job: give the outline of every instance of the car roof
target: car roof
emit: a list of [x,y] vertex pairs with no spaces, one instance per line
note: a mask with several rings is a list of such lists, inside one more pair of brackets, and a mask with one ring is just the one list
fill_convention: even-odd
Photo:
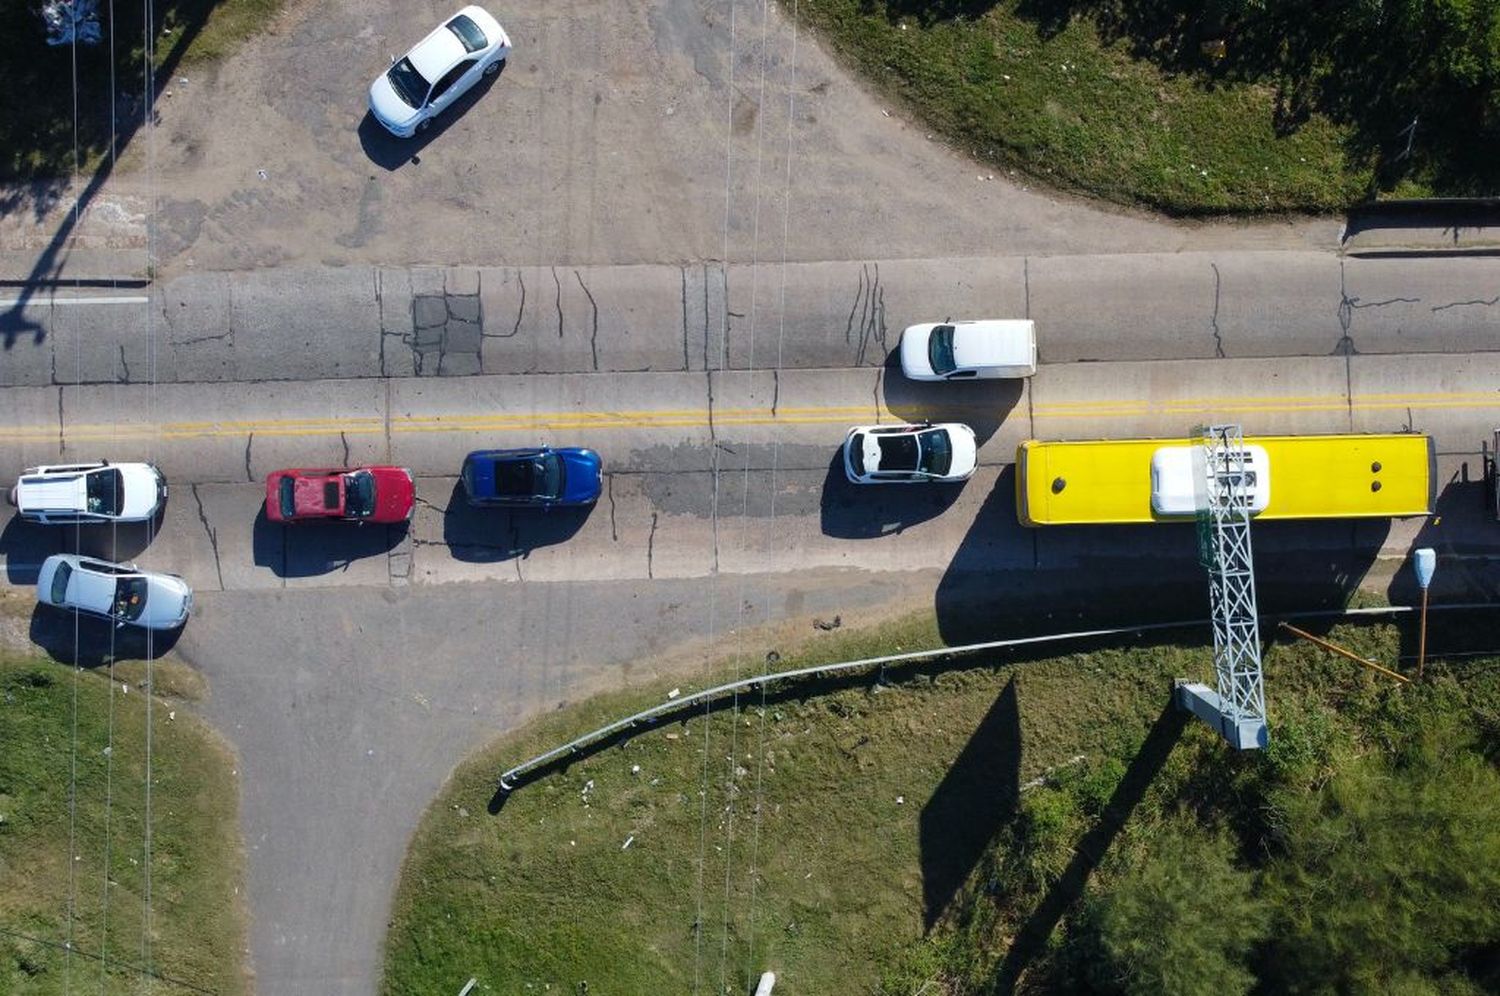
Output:
[[958,367],[963,369],[1000,366],[1030,366],[1033,361],[1034,326],[1030,320],[982,320],[954,323],[954,358]]
[[67,595],[68,602],[81,608],[100,613],[108,613],[113,604],[118,580],[117,576],[98,573],[88,567],[88,561],[79,558],[69,560],[74,570],[68,582]]
[[408,52],[407,57],[422,76],[432,83],[436,83],[443,74],[468,55],[462,43],[452,31],[446,27],[448,18]]

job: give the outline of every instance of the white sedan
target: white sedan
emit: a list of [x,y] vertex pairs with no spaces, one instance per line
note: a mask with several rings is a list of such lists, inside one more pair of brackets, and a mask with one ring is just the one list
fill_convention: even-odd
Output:
[[183,579],[175,575],[144,572],[132,564],[116,564],[72,554],[53,554],[42,563],[38,576],[38,601],[63,609],[74,609],[115,622],[119,626],[132,625],[155,630],[173,630],[185,624],[193,606],[193,592]]
[[511,50],[511,42],[498,21],[480,6],[467,6],[417,44],[371,84],[368,104],[375,119],[395,136],[405,138],[429,127],[432,119],[481,79],[501,71]]
[[1022,378],[1034,375],[1037,368],[1037,351],[1034,322],[1027,320],[973,320],[912,325],[904,330],[899,346],[902,371],[907,378],[924,381],[994,378]]
[[966,425],[956,423],[859,426],[850,429],[844,445],[845,473],[851,482],[858,484],[897,483],[959,482],[971,477],[977,467],[977,442],[973,431]]

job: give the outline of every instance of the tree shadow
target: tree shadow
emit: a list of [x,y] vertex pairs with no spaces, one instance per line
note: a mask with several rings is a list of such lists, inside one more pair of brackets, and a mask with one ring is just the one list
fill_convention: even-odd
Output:
[[454,483],[443,517],[443,541],[455,559],[473,563],[495,563],[517,558],[524,559],[535,549],[562,543],[576,534],[593,511],[594,505],[573,507],[531,508],[480,507],[469,504],[462,482]]
[[161,658],[173,649],[185,627],[166,631],[152,631],[133,626],[119,626],[107,620],[83,613],[38,603],[33,608],[29,631],[31,641],[59,663],[92,668],[126,660],[153,660]]
[[311,577],[348,569],[354,562],[366,558],[386,555],[403,540],[409,524],[362,524],[338,522],[305,522],[293,524],[274,523],[267,519],[263,504],[259,509],[253,526],[252,545],[253,562],[258,566],[270,568],[279,578]]
[[[45,326],[26,317],[25,312],[40,286],[56,281],[67,256],[66,249],[79,221],[111,175],[119,153],[149,120],[154,124],[158,116],[155,111],[156,99],[171,81],[186,51],[201,32],[218,0],[169,0],[151,7],[156,20],[148,27],[142,24],[143,34],[150,38],[153,53],[157,39],[164,38],[163,25],[172,25],[170,47],[151,76],[149,92],[137,105],[130,97],[124,107],[110,108],[104,120],[113,121],[113,138],[108,132],[92,141],[85,140],[84,152],[103,157],[76,200],[76,209],[67,212],[37,259],[17,294],[15,302],[0,314],[0,342],[7,351],[13,348],[22,335],[29,335],[37,346],[46,338]],[[122,31],[118,37],[107,35],[116,47],[131,44]],[[118,52],[111,52],[103,62],[107,70],[110,61],[118,61]],[[31,92],[12,80],[12,92]],[[53,60],[53,71],[62,73],[64,63]],[[12,5],[17,9],[29,9],[29,5]]]
[[1165,765],[1188,722],[1189,714],[1175,708],[1168,694],[1168,704],[1157,718],[1095,824],[1080,840],[1068,865],[1015,936],[995,976],[992,992],[1006,994],[1015,993],[1026,970],[1045,949],[1049,938],[1062,917],[1081,898],[1090,878]]
[[925,929],[930,930],[946,910],[971,873],[1001,826],[1015,814],[1019,801],[1019,776],[1022,744],[1015,680],[1011,677],[922,810],[919,822],[919,841],[923,879]]
[[951,507],[965,486],[964,482],[948,484],[889,484],[863,485],[850,482],[845,472],[842,446],[831,459],[820,493],[820,516],[822,533],[830,537],[844,539],[871,539],[899,533],[914,525],[932,519]]
[[992,437],[1009,413],[1016,407],[1024,391],[1024,381],[1019,379],[924,382],[911,380],[902,375],[898,348],[888,354],[881,380],[882,399],[892,413],[908,423],[961,422],[974,430],[977,443],[982,446]]
[[482,76],[471,89],[456,100],[436,118],[432,119],[429,127],[410,138],[398,138],[385,129],[367,109],[356,131],[362,148],[372,163],[388,171],[394,171],[406,165],[420,165],[420,155],[425,149],[465,115],[490,89],[504,72],[503,68],[492,76]]

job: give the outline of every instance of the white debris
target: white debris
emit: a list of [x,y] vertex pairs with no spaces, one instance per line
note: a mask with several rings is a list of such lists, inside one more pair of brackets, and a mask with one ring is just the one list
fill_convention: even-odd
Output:
[[257,174],[260,180],[268,180],[268,171],[262,168],[257,170]]
[[680,695],[680,688],[675,688],[668,692],[667,697],[669,700],[674,699]]
[[904,795],[898,795],[895,802],[899,805],[904,805]]
[[640,770],[640,765],[637,764],[632,766],[631,771],[632,774],[639,774],[641,769]]
[[633,835],[629,835],[622,845],[621,849],[624,850],[628,848],[632,844],[635,839]]

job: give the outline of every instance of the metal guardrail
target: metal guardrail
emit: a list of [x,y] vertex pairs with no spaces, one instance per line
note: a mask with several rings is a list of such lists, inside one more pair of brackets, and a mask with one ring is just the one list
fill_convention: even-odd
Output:
[[[498,779],[498,792],[508,794],[518,787],[517,779],[578,753],[585,748],[668,714],[675,713],[734,692],[797,678],[828,675],[947,657],[965,656],[982,651],[1098,637],[1210,626],[1210,619],[1197,619],[1119,627],[994,641],[875,657],[767,673],[714,686],[681,698],[673,698],[592,731],[508,769]],[[1313,611],[1283,614],[1270,618],[1285,619],[1369,616],[1415,612],[1412,606],[1380,606],[1364,608]],[[1434,606],[1433,610],[1470,610],[1500,607],[1497,603],[1466,603]]]

